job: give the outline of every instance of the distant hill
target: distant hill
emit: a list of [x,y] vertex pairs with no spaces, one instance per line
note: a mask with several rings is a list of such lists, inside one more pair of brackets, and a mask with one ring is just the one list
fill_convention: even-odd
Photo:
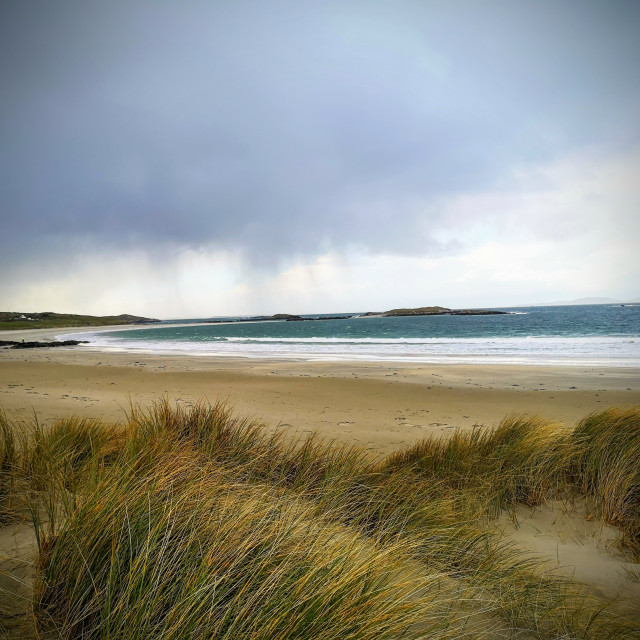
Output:
[[147,324],[160,322],[160,320],[125,314],[114,316],[99,316],[68,314],[62,314],[51,312],[26,313],[16,312],[0,312],[0,330],[14,330],[45,328],[57,328],[138,324]]

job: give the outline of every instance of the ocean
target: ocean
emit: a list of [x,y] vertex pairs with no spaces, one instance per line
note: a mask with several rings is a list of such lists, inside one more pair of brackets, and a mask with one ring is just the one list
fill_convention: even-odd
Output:
[[[383,317],[354,317],[347,319],[323,319],[299,322],[273,321],[190,324],[204,319],[169,321],[130,330],[102,330],[87,334],[66,334],[60,338],[90,340],[90,346],[110,351],[143,352],[254,358],[279,358],[326,361],[386,361],[430,363],[541,364],[588,366],[640,367],[640,304],[502,308],[508,315]],[[326,315],[351,315],[346,312]]]

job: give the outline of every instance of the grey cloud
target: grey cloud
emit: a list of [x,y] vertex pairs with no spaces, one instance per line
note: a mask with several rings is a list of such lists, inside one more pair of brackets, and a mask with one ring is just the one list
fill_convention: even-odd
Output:
[[191,246],[229,247],[267,265],[286,256],[354,245],[378,252],[421,253],[444,250],[429,235],[438,222],[437,199],[449,194],[474,193],[506,179],[513,165],[548,161],[586,145],[637,145],[640,47],[635,33],[640,11],[634,2],[408,2],[386,3],[354,2],[22,2],[15,0],[0,4],[0,72],[4,82],[0,110],[0,173],[1,261],[59,249],[61,239],[122,249]]

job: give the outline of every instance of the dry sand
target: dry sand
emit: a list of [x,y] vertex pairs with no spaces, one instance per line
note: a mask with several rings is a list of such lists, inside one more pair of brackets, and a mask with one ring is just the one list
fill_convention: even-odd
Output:
[[630,553],[621,546],[622,533],[619,529],[603,523],[589,511],[583,502],[572,503],[553,502],[533,508],[519,506],[513,515],[503,513],[498,522],[505,541],[512,543],[544,560],[551,571],[573,578],[579,582],[589,585],[594,593],[605,600],[612,602],[635,618],[640,617],[640,565],[634,562]]
[[[468,429],[494,426],[506,415],[515,413],[537,415],[572,424],[589,413],[606,407],[640,405],[640,369],[567,367],[320,362],[109,353],[81,346],[66,348],[18,350],[0,349],[0,407],[12,418],[30,418],[35,413],[45,425],[59,417],[73,415],[94,416],[117,422],[124,419],[131,401],[145,405],[162,396],[184,402],[228,400],[238,414],[259,419],[270,427],[280,426],[294,435],[317,431],[320,435],[362,445],[382,454],[410,445],[426,435],[446,435],[456,428]],[[592,525],[580,511],[553,506],[537,511],[520,510],[518,529],[505,517],[502,522],[506,536],[521,547],[546,557],[558,569],[594,586],[604,597],[619,598],[622,592],[640,601],[640,589],[637,568],[616,546],[617,530]],[[0,333],[0,339],[43,339],[67,332],[59,329]]]

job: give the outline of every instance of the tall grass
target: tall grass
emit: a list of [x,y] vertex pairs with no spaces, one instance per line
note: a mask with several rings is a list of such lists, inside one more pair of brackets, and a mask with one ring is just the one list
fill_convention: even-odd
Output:
[[636,557],[640,559],[640,409],[626,409],[613,408],[592,414],[578,424],[572,434],[571,439],[575,452],[571,459],[570,471],[573,480],[584,494],[594,500],[604,519],[609,523],[619,526],[625,534],[625,541]]
[[[559,427],[539,420],[525,421],[514,418],[505,421],[495,433],[472,438],[480,452],[470,466],[477,470],[471,482],[459,482],[460,473],[440,468],[426,478],[417,477],[412,468],[392,460],[379,462],[355,448],[318,441],[315,437],[285,443],[280,434],[270,435],[255,425],[240,421],[226,422],[227,410],[222,406],[196,406],[190,410],[173,408],[165,399],[134,420],[134,424],[145,434],[179,436],[180,442],[190,442],[207,457],[226,467],[228,473],[243,481],[267,483],[278,490],[293,491],[316,505],[317,516],[329,517],[379,541],[409,541],[414,548],[414,556],[431,569],[465,580],[466,586],[485,610],[508,619],[510,625],[536,628],[538,633],[573,633],[588,626],[588,613],[576,604],[576,592],[565,581],[544,574],[540,567],[517,551],[497,544],[483,516],[524,496],[530,504],[539,502],[546,479],[558,483],[553,471],[545,470],[544,460],[561,461]],[[472,447],[458,446],[458,455],[449,456],[454,462],[471,454]],[[478,463],[481,459],[485,466],[483,482],[479,484]]]
[[438,627],[447,626],[433,617],[437,609],[426,595],[437,586],[435,578],[421,577],[407,560],[407,545],[376,546],[353,531],[317,518],[305,502],[288,495],[275,495],[259,486],[227,481],[223,471],[210,464],[203,475],[192,461],[163,455],[150,475],[141,475],[121,469],[106,476],[85,498],[58,533],[46,539],[36,612],[45,630],[55,628],[64,637],[101,638],[318,638],[376,638],[419,637],[409,629],[418,620],[429,625],[431,637],[438,637]]
[[33,518],[39,535],[40,559],[34,609],[40,630],[68,638],[383,638],[408,637],[451,638],[640,638],[640,631],[574,582],[548,573],[544,565],[521,550],[501,543],[493,530],[492,517],[520,503],[536,505],[551,497],[585,494],[601,505],[602,517],[621,526],[632,546],[638,520],[638,447],[640,409],[593,414],[572,430],[537,418],[508,417],[494,430],[455,434],[450,440],[429,439],[382,460],[359,448],[323,441],[313,436],[292,441],[251,421],[238,419],[224,404],[173,405],[166,399],[145,410],[132,406],[128,422],[120,431],[91,420],[61,420],[48,432],[36,427],[19,457],[18,473],[46,515]]
[[589,415],[573,428],[565,428],[540,418],[508,417],[496,429],[469,433],[458,432],[450,439],[426,439],[406,450],[390,456],[385,464],[388,469],[407,469],[420,476],[439,479],[460,490],[475,487],[476,494],[488,496],[485,503],[487,516],[521,503],[534,506],[548,499],[583,494],[605,522],[619,526],[624,535],[624,544],[640,558],[640,408],[612,408]]
[[15,487],[16,471],[18,463],[18,449],[15,431],[11,423],[8,421],[4,412],[0,411],[0,523],[9,519],[13,513],[13,496]]
[[475,430],[471,432],[455,432],[450,439],[426,439],[406,450],[391,455],[386,462],[386,469],[405,468],[421,475],[442,480],[457,490],[473,488],[475,493],[487,495],[486,506],[493,514],[521,503],[534,506],[553,496],[557,496],[566,486],[567,455],[572,455],[569,432],[560,425],[540,418],[511,416],[503,420],[497,428],[488,430]]
[[31,428],[31,446],[26,448],[23,461],[24,472],[33,490],[41,490],[53,484],[70,491],[76,491],[86,472],[87,466],[103,463],[111,456],[117,454],[123,435],[112,427],[108,427],[99,420],[87,418],[70,417],[56,421],[50,428],[44,429],[35,421]]

